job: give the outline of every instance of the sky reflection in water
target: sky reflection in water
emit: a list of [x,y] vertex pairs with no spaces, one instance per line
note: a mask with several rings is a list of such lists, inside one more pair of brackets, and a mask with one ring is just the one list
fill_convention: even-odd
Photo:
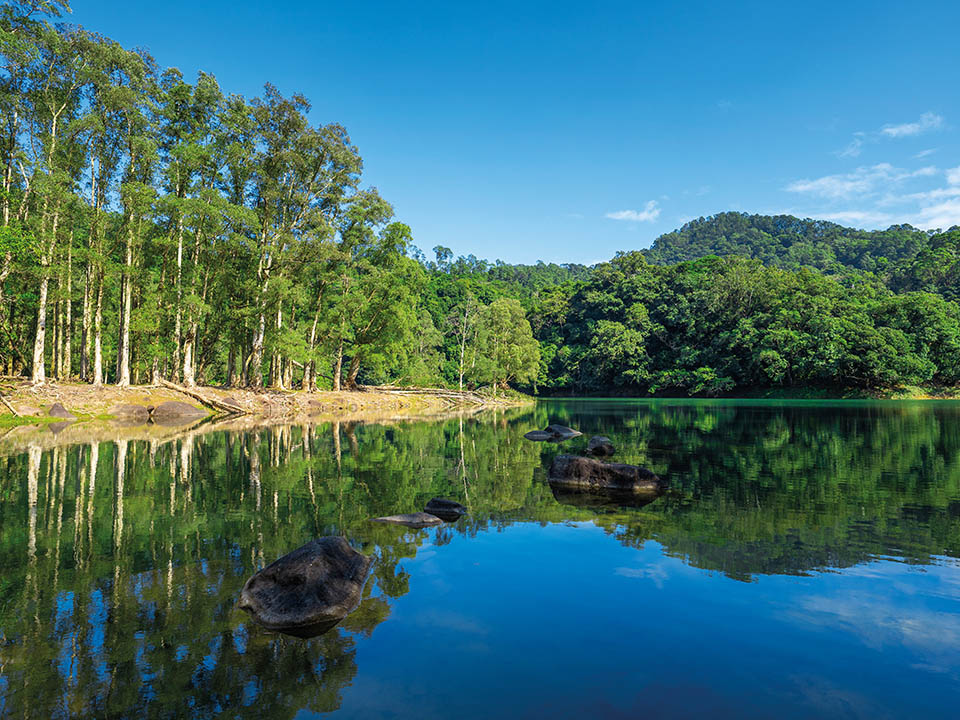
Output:
[[[542,403],[534,410],[438,422],[274,428],[243,432],[181,433],[166,441],[131,440],[11,453],[0,463],[0,716],[308,716],[333,713],[338,717],[671,717],[953,717],[960,688],[960,441],[960,404],[835,404],[580,401]],[[234,606],[240,588],[254,570],[318,535],[338,533],[378,559],[360,607],[335,630],[307,642],[265,632]],[[671,480],[672,491],[641,509],[557,501],[545,481],[545,468],[556,452],[578,449],[596,431],[613,438],[620,461],[639,462]],[[435,530],[414,531],[368,523],[370,517],[420,509],[435,494],[468,504],[470,518]],[[523,441],[521,434],[550,420],[581,427],[588,437],[556,447]]]

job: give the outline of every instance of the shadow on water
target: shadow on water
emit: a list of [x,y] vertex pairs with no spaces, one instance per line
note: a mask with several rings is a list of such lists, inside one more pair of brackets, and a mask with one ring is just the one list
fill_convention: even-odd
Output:
[[[545,402],[533,408],[465,418],[386,425],[334,423],[186,433],[173,437],[95,442],[43,450],[38,446],[0,460],[0,717],[97,715],[214,716],[228,708],[255,707],[258,714],[289,718],[303,708],[317,713],[334,711],[358,672],[357,643],[388,620],[395,602],[413,590],[405,564],[422,550],[519,523],[589,522],[631,548],[653,539],[691,565],[745,581],[759,574],[803,575],[814,570],[849,567],[877,556],[894,556],[917,565],[960,553],[960,411],[957,405],[844,405],[826,408],[791,404],[651,403]],[[357,610],[318,637],[305,642],[267,632],[235,607],[240,590],[249,575],[313,537],[339,534],[376,561]],[[544,472],[556,453],[581,451],[593,433],[608,435],[618,449],[617,461],[641,464],[669,481],[672,489],[661,497],[617,498],[551,491]],[[419,510],[434,495],[454,499],[470,508],[469,517],[435,529],[413,530],[368,522],[373,517]],[[585,435],[557,446],[525,441],[522,434],[552,421],[579,428]]]

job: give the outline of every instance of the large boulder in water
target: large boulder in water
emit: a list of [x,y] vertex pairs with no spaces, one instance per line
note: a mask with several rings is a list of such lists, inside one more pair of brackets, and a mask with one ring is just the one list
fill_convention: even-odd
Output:
[[410,513],[374,518],[374,522],[404,525],[413,528],[422,528],[435,526],[443,524],[443,520],[439,516],[424,512]]
[[643,493],[654,493],[663,490],[666,484],[657,476],[647,469],[632,465],[617,463],[603,463],[594,459],[569,455],[558,455],[553,461],[549,470],[548,479],[550,483],[593,491],[609,491]]
[[65,408],[61,403],[57,402],[50,407],[48,411],[48,416],[69,420],[74,420],[77,418]]
[[314,540],[284,556],[249,578],[242,589],[238,606],[251,614],[255,621],[269,629],[300,637],[313,637],[329,630],[356,608],[362,597],[363,588],[373,560],[354,550],[344,538],[330,536]]
[[425,507],[425,512],[434,515],[447,522],[454,522],[463,516],[467,514],[468,510],[464,505],[451,500],[435,497],[428,502]]
[[610,439],[604,436],[593,436],[588,443],[587,453],[596,456],[610,456],[614,454],[615,449]]

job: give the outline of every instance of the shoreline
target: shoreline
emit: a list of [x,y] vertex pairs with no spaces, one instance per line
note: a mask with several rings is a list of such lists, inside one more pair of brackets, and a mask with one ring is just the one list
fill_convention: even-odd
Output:
[[423,388],[364,387],[354,391],[325,391],[313,392],[203,386],[181,388],[172,384],[121,387],[106,385],[97,387],[87,384],[50,381],[40,386],[33,386],[27,379],[7,379],[0,381],[0,392],[5,403],[0,406],[0,428],[24,425],[44,425],[59,422],[62,418],[49,416],[49,408],[58,402],[81,423],[93,420],[111,420],[116,418],[115,408],[122,405],[157,406],[164,402],[185,402],[204,411],[205,419],[221,416],[273,421],[299,421],[368,416],[384,417],[393,414],[403,416],[429,415],[464,409],[506,408],[534,403],[534,398],[513,395],[496,398],[468,392]]

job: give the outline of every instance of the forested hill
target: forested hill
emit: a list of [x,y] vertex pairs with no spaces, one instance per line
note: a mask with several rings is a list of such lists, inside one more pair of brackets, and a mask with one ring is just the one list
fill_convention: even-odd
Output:
[[690,221],[677,230],[660,236],[645,254],[650,263],[665,265],[710,256],[737,256],[760,259],[764,264],[789,269],[811,267],[826,271],[836,270],[845,267],[875,272],[885,270],[889,264],[914,257],[926,244],[930,235],[909,225],[897,225],[881,231],[858,230],[822,220],[802,219],[789,215],[753,215],[735,212],[726,212]]

